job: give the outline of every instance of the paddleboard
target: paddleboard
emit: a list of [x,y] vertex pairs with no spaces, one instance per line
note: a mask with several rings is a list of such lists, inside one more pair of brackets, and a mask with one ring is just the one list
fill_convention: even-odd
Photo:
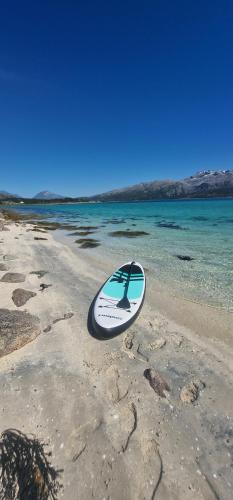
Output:
[[110,337],[122,332],[129,327],[136,318],[144,301],[146,280],[144,270],[140,263],[132,261],[125,264],[118,269],[105,283],[99,292],[94,302],[92,313],[92,319],[94,328],[96,332],[104,337]]

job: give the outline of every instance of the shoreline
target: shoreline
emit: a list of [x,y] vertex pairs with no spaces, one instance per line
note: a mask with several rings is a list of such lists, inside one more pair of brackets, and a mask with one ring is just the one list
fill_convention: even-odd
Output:
[[[53,465],[62,470],[61,477],[63,487],[57,497],[75,500],[78,492],[80,498],[110,498],[114,500],[152,499],[155,493],[160,500],[230,499],[232,492],[230,460],[233,421],[232,394],[233,380],[231,323],[232,317],[197,304],[190,304],[168,296],[168,292],[147,275],[147,289],[145,303],[137,320],[127,332],[111,340],[99,342],[88,334],[87,319],[90,302],[116,263],[92,250],[79,250],[65,244],[61,235],[31,231],[33,224],[5,222],[7,229],[0,232],[0,263],[9,268],[0,271],[0,281],[7,272],[25,274],[25,281],[20,283],[0,282],[1,307],[13,311],[25,311],[39,318],[40,332],[35,339],[1,357],[0,378],[2,389],[2,412],[0,422],[0,432],[13,427],[49,443]],[[12,302],[12,292],[19,287],[36,294],[25,305],[18,307]],[[192,401],[181,399],[182,394],[188,394],[187,386],[192,383],[197,387],[196,399]],[[152,371],[158,379],[154,390],[143,375],[146,368]],[[167,389],[157,394],[158,384],[167,382]],[[30,273],[42,270],[48,272],[42,278]],[[51,285],[41,292],[40,284]],[[43,236],[47,240],[34,240]]]

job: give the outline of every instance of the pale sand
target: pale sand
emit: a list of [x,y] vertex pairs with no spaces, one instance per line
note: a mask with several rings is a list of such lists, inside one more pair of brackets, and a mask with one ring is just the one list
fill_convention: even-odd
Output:
[[[11,272],[25,273],[25,283],[0,283],[0,308],[25,310],[40,317],[42,333],[32,342],[0,359],[1,405],[0,432],[12,427],[37,437],[47,443],[52,453],[51,462],[55,468],[62,469],[61,480],[63,487],[57,498],[74,499],[138,500],[145,499],[232,499],[233,410],[232,315],[176,298],[148,277],[146,299],[140,316],[126,334],[131,334],[132,349],[127,349],[124,341],[126,333],[106,342],[94,339],[87,331],[87,317],[90,304],[99,287],[114,268],[114,262],[94,250],[75,250],[48,233],[44,235],[29,231],[27,225],[8,224],[10,231],[0,231],[0,263],[5,263]],[[153,367],[166,381],[170,388],[163,398],[156,394],[143,374],[144,370]],[[200,379],[206,386],[193,404],[180,401],[180,389],[194,379]],[[11,298],[12,293],[18,287],[38,293],[23,306],[17,309]],[[28,273],[39,270],[49,271],[42,279]],[[67,313],[74,313],[73,317],[52,324],[53,320],[63,317]],[[53,284],[42,292],[38,291],[40,283]],[[34,241],[35,236],[45,236],[48,241]],[[3,260],[4,255],[15,257],[11,260]],[[53,327],[46,333],[42,331],[49,325]],[[0,279],[6,272],[0,270]]]

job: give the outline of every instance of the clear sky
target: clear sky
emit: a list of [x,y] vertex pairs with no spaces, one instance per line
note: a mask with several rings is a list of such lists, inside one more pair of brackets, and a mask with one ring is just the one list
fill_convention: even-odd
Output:
[[225,0],[92,0],[44,0],[36,1],[0,1],[0,189],[29,196],[44,189],[67,195],[88,195],[142,181],[165,178],[181,178],[203,168],[233,168],[233,2]]

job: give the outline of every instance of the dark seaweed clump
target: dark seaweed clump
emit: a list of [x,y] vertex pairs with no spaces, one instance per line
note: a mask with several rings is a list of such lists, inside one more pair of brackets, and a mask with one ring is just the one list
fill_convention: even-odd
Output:
[[14,429],[8,429],[2,433],[0,441],[0,498],[10,500],[20,499],[21,500],[46,500],[51,499],[56,500],[59,491],[62,487],[59,481],[59,477],[62,471],[53,468],[49,459],[51,452],[47,453],[44,450],[45,444],[34,438],[30,438],[18,430]]
[[110,236],[116,237],[120,237],[135,238],[135,237],[148,235],[150,234],[144,231],[129,231],[131,230],[122,231],[118,230],[120,231],[114,231],[109,233]]

